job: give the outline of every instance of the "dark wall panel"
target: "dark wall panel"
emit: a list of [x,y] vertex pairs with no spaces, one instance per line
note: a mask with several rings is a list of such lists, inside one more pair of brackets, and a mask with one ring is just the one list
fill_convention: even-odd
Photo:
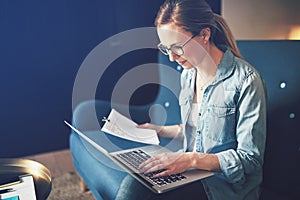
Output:
[[[0,67],[1,71],[0,86],[1,97],[0,102],[1,107],[0,116],[1,131],[0,136],[0,157],[14,157],[56,150],[68,147],[69,130],[63,123],[64,118],[70,120],[72,115],[72,91],[76,74],[81,64],[90,51],[102,41],[115,34],[128,29],[146,26],[153,26],[154,18],[162,0],[149,1],[133,0],[128,1],[116,0],[109,1],[99,0],[47,0],[43,1],[37,0],[0,0]],[[134,65],[143,61],[147,62],[155,59],[156,54],[152,52],[150,58],[144,59],[140,57],[129,65]],[[135,102],[141,103],[140,95],[137,95]],[[134,59],[131,55],[128,59]]]
[[[135,27],[146,26],[152,26],[154,17],[153,12],[158,9],[159,1],[155,4],[151,1],[144,2],[138,13],[140,18],[134,18],[126,14],[129,8],[132,16],[132,9],[139,9],[124,1],[80,0],[49,0],[45,1],[33,0],[1,0],[0,5],[0,64],[1,74],[0,85],[1,97],[0,101],[1,105],[0,120],[1,128],[0,143],[0,157],[13,157],[60,149],[68,147],[69,130],[63,123],[63,119],[71,119],[72,111],[72,90],[77,71],[85,58],[94,47],[107,38],[121,31]],[[133,5],[140,1],[132,0]]]

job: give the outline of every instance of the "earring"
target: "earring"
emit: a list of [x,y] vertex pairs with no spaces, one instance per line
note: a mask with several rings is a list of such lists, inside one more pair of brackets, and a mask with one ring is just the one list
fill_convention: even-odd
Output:
[[206,45],[208,41],[205,39],[205,34],[202,35],[202,36],[204,44]]

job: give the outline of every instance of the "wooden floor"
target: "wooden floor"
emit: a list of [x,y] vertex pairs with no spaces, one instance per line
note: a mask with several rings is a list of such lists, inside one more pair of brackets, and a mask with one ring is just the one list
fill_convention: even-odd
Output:
[[69,149],[65,149],[65,150],[54,151],[52,152],[34,155],[30,156],[27,156],[24,158],[36,161],[42,164],[49,169],[51,173],[51,177],[54,178],[62,175],[68,172],[75,172],[74,166],[73,166],[71,154]]

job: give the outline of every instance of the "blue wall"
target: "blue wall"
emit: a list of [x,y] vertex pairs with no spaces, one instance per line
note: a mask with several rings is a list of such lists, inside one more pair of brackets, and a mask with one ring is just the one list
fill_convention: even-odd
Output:
[[0,57],[1,77],[0,81],[1,101],[0,123],[1,127],[0,145],[0,157],[13,157],[49,151],[68,147],[68,139],[70,130],[63,124],[63,119],[71,119],[72,111],[72,89],[77,71],[86,55],[103,40],[121,31],[132,28],[144,26],[152,26],[155,14],[161,1],[156,2],[135,0],[131,1],[136,7],[123,1],[79,0],[50,0],[46,1],[34,0],[0,0]]
[[[0,139],[0,157],[16,157],[67,148],[70,130],[62,123],[64,119],[71,119],[72,113],[72,90],[76,74],[82,62],[91,50],[102,41],[113,35],[122,31],[137,27],[152,26],[157,11],[163,0],[148,1],[134,0],[114,0],[108,1],[96,0],[0,0],[0,67],[1,71],[0,88],[1,95],[0,102],[1,106],[0,115],[1,134]],[[131,55],[127,58],[123,58],[115,63],[117,65],[124,62],[122,59],[134,61],[128,65],[133,66],[142,62],[149,62],[155,60],[157,55],[149,51],[150,57],[135,56]],[[220,0],[211,1],[216,12],[220,12]],[[112,70],[115,75],[114,79],[117,80],[121,73],[120,71]],[[138,95],[135,102],[142,103]],[[109,93],[102,98],[109,98]],[[139,56],[144,54],[138,51]]]

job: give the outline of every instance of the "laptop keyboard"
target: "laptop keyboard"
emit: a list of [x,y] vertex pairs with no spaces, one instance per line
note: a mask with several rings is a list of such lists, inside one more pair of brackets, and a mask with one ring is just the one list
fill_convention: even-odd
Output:
[[[122,153],[115,155],[122,160],[126,162],[126,164],[132,167],[137,170],[139,170],[139,168],[138,166],[143,162],[150,158],[150,157],[148,154],[141,150],[136,150],[123,153]],[[153,176],[165,170],[159,170],[151,173],[145,174],[143,175],[147,177],[146,178],[152,181],[153,183],[158,185],[161,186],[186,179],[186,177],[179,173],[180,174],[175,174],[154,178]]]

